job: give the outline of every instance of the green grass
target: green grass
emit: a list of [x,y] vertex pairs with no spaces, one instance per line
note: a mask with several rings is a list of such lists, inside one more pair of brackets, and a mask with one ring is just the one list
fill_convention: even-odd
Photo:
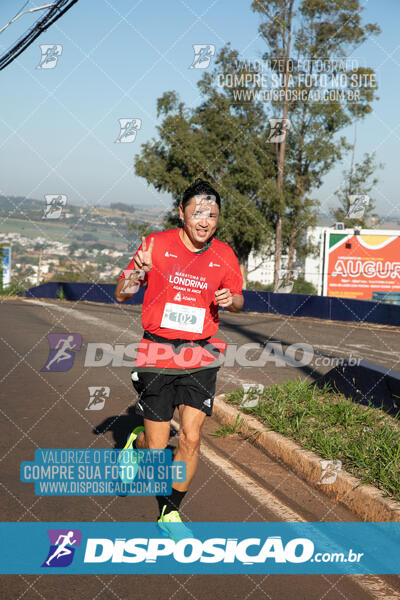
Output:
[[340,394],[336,394],[327,387],[320,389],[304,380],[299,379],[265,388],[260,397],[259,404],[253,408],[242,408],[238,406],[243,399],[243,391],[236,391],[226,396],[226,400],[236,405],[238,409],[259,419],[267,428],[288,436],[307,449],[315,452],[325,459],[340,459],[345,469],[359,478],[365,483],[369,483],[379,488],[387,495],[400,501],[400,430],[399,413],[394,417],[390,417],[382,410],[353,403]]
[[225,437],[228,435],[237,434],[241,433],[241,429],[244,421],[242,417],[241,419],[239,414],[235,421],[234,425],[223,425],[217,428],[215,432],[211,433],[211,437]]
[[[65,243],[71,243],[71,235],[75,238],[86,233],[91,233],[97,242],[101,241],[108,242],[125,242],[124,237],[117,235],[115,230],[103,228],[99,225],[95,231],[86,227],[84,221],[79,224],[69,224],[65,221],[59,222],[57,220],[50,222],[46,220],[36,221],[32,221],[13,218],[10,218],[0,224],[0,233],[18,233],[29,238],[34,238],[42,236],[51,241],[59,241]],[[84,242],[78,241],[79,246],[83,246]]]
[[19,292],[23,292],[26,288],[21,284],[15,282],[11,282],[9,286],[2,288],[0,285],[0,295],[3,296],[16,296]]
[[57,291],[57,298],[61,300],[65,300],[66,299],[64,291],[63,285],[60,285],[60,286]]

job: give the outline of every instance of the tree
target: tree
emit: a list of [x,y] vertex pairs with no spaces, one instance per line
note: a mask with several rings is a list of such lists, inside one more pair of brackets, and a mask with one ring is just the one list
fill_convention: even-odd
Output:
[[[222,207],[218,238],[231,244],[238,257],[245,280],[249,252],[271,243],[272,229],[260,209],[267,201],[271,186],[275,187],[275,169],[272,149],[265,146],[265,114],[261,103],[238,104],[234,99],[231,90],[216,88],[213,74],[205,73],[198,84],[204,100],[200,105],[192,109],[185,106],[174,91],[166,92],[157,102],[158,116],[165,116],[158,129],[159,139],[145,143],[135,161],[135,171],[160,191],[168,191],[174,197],[174,208],[165,219],[165,226],[180,226],[176,208],[185,189],[198,177],[206,179],[216,186],[222,197]],[[232,72],[239,54],[228,46],[221,50],[216,59],[217,67]]]
[[92,266],[88,265],[81,267],[78,265],[74,265],[69,263],[64,265],[64,270],[58,273],[55,273],[51,280],[59,282],[86,282],[97,283],[99,278],[99,274],[96,268]]
[[135,208],[131,205],[125,203],[119,202],[113,202],[115,203],[110,203],[110,208],[114,210],[118,210],[122,212],[135,212]]
[[[363,118],[372,110],[371,105],[376,89],[373,69],[358,67],[351,69],[344,65],[346,77],[342,97],[339,93],[321,101],[316,92],[321,90],[322,77],[317,77],[316,67],[320,65],[332,65],[332,73],[335,77],[341,66],[334,58],[344,58],[355,48],[364,42],[367,36],[379,33],[379,28],[373,24],[361,25],[362,7],[359,0],[254,0],[251,7],[264,19],[258,30],[268,46],[264,58],[268,67],[279,80],[283,94],[271,101],[274,117],[289,119],[290,129],[282,141],[276,144],[277,186],[280,198],[275,207],[275,257],[274,290],[278,287],[284,221],[291,217],[298,231],[297,223],[303,220],[303,228],[310,208],[310,201],[304,204],[302,200],[307,192],[320,186],[323,177],[350,147],[344,138],[338,138],[338,132],[355,120]],[[298,233],[287,238],[289,258],[293,259],[293,249],[298,240]],[[355,99],[351,76],[355,77],[359,94]]]
[[355,218],[348,217],[350,206],[350,195],[368,195],[378,182],[378,178],[374,174],[378,168],[384,168],[381,164],[376,164],[375,159],[375,154],[371,154],[365,153],[362,161],[354,164],[354,155],[349,169],[343,171],[342,185],[336,190],[335,194],[339,201],[339,207],[330,211],[337,222],[343,222],[346,228],[351,228],[355,227],[362,228],[366,228],[371,225],[371,219],[374,219],[374,225],[378,224],[378,215],[374,212],[375,208],[374,201],[369,197],[369,202],[364,209],[364,213],[361,217]]
[[136,237],[136,238],[141,239],[142,235],[146,237],[151,234],[154,230],[148,223],[141,223],[129,221],[127,221],[126,224],[128,231],[132,232]]

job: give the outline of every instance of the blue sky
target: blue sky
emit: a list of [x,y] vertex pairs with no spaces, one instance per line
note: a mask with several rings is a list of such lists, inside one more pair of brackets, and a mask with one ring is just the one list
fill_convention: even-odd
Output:
[[[136,204],[159,204],[161,208],[170,208],[170,198],[148,187],[146,182],[134,174],[133,160],[142,143],[156,135],[156,100],[166,90],[176,90],[185,103],[193,107],[200,101],[196,84],[204,72],[199,69],[189,69],[193,55],[192,44],[214,43],[218,51],[228,40],[246,58],[260,58],[265,46],[258,36],[259,16],[251,11],[249,0],[234,3],[230,0],[171,0],[167,2],[151,0],[80,0],[67,14],[42,35],[16,60],[1,72],[0,147],[0,194],[19,195],[42,199],[45,194],[64,193],[74,203],[93,205],[119,201]],[[366,42],[353,56],[376,70],[380,100],[374,103],[374,112],[358,125],[357,159],[365,152],[376,151],[378,160],[386,164],[374,195],[380,215],[400,217],[397,171],[397,159],[400,149],[400,118],[398,109],[400,85],[400,46],[398,34],[400,4],[399,0],[365,0],[364,21],[378,23],[382,29],[381,35]],[[312,195],[321,200],[323,211],[335,203],[332,194],[340,182],[342,168],[350,163],[349,157],[326,176],[323,187]],[[116,144],[120,118],[141,118],[142,125],[133,143]],[[36,69],[41,57],[39,44],[62,44],[63,50],[55,69]],[[38,18],[27,15],[0,35],[1,53]],[[0,5],[0,27],[18,12],[26,0],[3,0]],[[26,8],[42,4],[45,0],[30,0]],[[343,132],[352,142],[353,127]]]

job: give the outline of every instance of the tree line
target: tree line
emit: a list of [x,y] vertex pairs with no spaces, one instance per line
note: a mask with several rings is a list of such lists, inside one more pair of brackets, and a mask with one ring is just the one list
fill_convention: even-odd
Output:
[[[157,115],[161,121],[157,128],[157,137],[143,144],[135,160],[135,172],[159,191],[169,192],[174,200],[174,207],[167,215],[164,225],[170,227],[179,225],[176,210],[183,192],[196,178],[201,177],[215,184],[223,199],[218,237],[233,246],[246,279],[249,252],[263,250],[267,255],[274,256],[274,291],[279,285],[282,253],[288,256],[287,277],[292,269],[295,257],[303,258],[313,249],[306,245],[305,231],[317,223],[319,202],[310,196],[322,185],[324,176],[352,150],[351,167],[343,173],[336,195],[339,206],[332,215],[352,227],[355,221],[348,217],[349,195],[369,192],[377,181],[374,173],[377,167],[374,154],[365,154],[359,162],[355,161],[355,141],[349,143],[341,131],[362,120],[371,112],[377,89],[373,68],[346,63],[346,59],[369,37],[381,33],[377,24],[362,22],[363,8],[359,0],[254,0],[250,6],[260,18],[259,33],[266,49],[259,61],[247,61],[228,43],[216,53],[212,69],[205,70],[198,83],[200,101],[197,106],[186,106],[175,91],[166,91],[157,101]],[[321,100],[321,74],[342,79],[341,92]],[[279,81],[279,94],[265,99],[263,76]],[[371,200],[362,219],[357,219],[358,226],[364,226],[373,213],[374,205]]]

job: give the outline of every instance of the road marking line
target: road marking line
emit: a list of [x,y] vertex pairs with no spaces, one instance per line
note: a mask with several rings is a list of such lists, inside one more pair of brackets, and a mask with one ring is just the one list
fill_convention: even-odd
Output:
[[[105,328],[120,333],[126,333],[126,331],[121,327],[112,324],[97,317],[92,316],[80,311],[75,308],[68,308],[55,304],[47,302],[42,302],[38,300],[28,299],[23,300],[30,304],[34,304],[39,306],[48,307],[57,311],[67,313],[78,320],[86,321],[100,327]],[[138,335],[142,336],[142,328],[140,327]]]
[[[203,456],[211,462],[226,475],[232,479],[236,485],[243,489],[245,493],[251,496],[260,504],[272,511],[281,521],[292,522],[307,522],[300,514],[294,511],[284,504],[269,491],[264,488],[244,472],[240,470],[237,466],[218,454],[203,440],[200,451]],[[345,575],[376,600],[400,600],[400,594],[378,575]],[[172,420],[174,427],[179,430],[179,422]]]

